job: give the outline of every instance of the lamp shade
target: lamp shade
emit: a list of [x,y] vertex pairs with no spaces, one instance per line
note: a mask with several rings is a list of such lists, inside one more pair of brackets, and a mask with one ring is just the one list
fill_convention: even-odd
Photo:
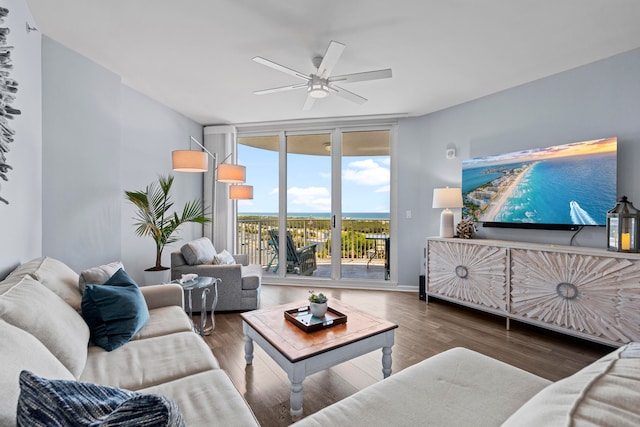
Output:
[[459,208],[463,207],[461,188],[450,188],[435,188],[433,195],[433,208]]
[[230,164],[223,163],[223,164],[218,165],[217,174],[217,179],[219,182],[230,183],[244,183],[246,179],[246,168],[240,165]]
[[172,167],[174,171],[185,172],[206,172],[208,169],[208,160],[206,152],[191,150],[176,150],[172,152]]
[[253,186],[247,185],[230,185],[229,188],[229,199],[242,199],[244,200],[249,199],[253,199]]

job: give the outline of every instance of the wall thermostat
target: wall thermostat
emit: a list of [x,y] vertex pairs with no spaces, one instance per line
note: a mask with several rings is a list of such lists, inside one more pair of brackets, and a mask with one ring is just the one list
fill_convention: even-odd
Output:
[[446,158],[449,159],[454,159],[456,156],[456,150],[453,148],[448,148],[450,149],[446,149]]

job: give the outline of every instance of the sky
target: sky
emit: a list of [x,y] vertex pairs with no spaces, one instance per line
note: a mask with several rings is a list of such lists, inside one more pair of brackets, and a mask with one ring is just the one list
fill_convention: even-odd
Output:
[[[390,160],[389,156],[354,156],[342,158],[342,212],[389,212],[390,198]],[[287,212],[292,213],[301,212],[310,213],[331,212],[331,181],[330,156],[318,156],[295,154],[288,154],[288,199]],[[264,150],[238,144],[238,164],[246,166],[247,176],[246,184],[254,186],[254,200],[238,200],[238,213],[278,213],[278,152]]]

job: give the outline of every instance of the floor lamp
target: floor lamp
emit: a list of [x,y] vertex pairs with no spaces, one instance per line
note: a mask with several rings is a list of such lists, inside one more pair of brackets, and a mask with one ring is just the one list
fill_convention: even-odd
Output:
[[453,213],[449,208],[459,208],[463,207],[461,188],[450,188],[435,188],[433,195],[433,208],[444,208],[441,214],[440,225],[440,237],[454,237]]
[[[213,180],[211,193],[212,201],[212,213],[211,240],[213,243],[214,237],[213,218],[215,214],[216,200],[216,181],[231,184],[244,184],[246,179],[246,167],[235,164],[224,163],[233,154],[229,154],[219,165],[217,159],[217,155],[209,151],[198,141],[194,137],[190,136],[190,141],[195,143],[204,151],[194,150],[174,150],[172,153],[172,170],[179,172],[199,172],[203,173],[208,171],[208,161],[210,157],[213,163]],[[233,200],[242,199],[253,199],[253,187],[248,185],[231,185],[229,188],[229,198]]]

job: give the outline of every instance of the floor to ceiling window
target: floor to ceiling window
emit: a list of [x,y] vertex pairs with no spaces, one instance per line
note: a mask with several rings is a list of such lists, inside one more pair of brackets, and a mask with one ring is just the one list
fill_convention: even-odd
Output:
[[247,182],[254,186],[254,200],[239,201],[237,212],[237,242],[238,252],[249,254],[250,262],[262,264],[266,275],[287,281],[314,278],[324,280],[348,279],[373,283],[389,281],[393,275],[390,249],[391,233],[391,128],[364,129],[336,128],[325,129],[266,132],[254,135],[239,133],[237,140],[238,162],[247,166]]

